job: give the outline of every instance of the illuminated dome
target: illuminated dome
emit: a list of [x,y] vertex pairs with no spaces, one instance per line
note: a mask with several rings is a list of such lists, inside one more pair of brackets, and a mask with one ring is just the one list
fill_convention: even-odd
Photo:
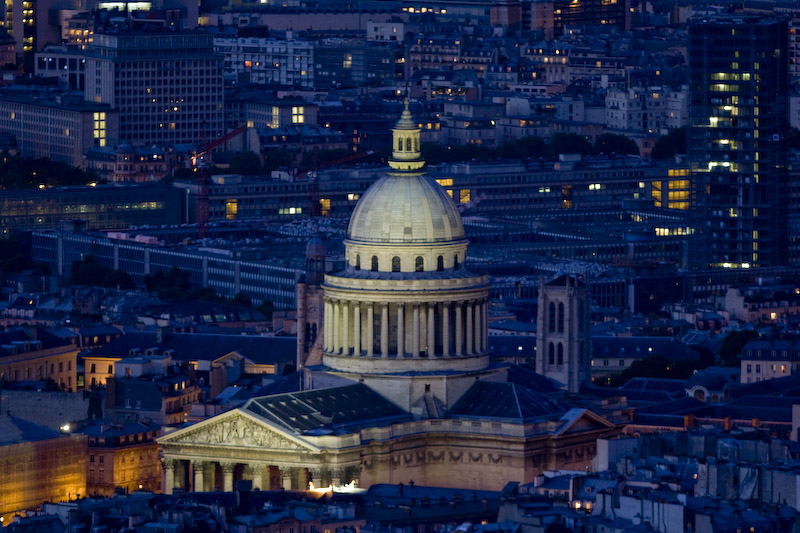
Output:
[[426,176],[419,146],[419,127],[412,117],[406,99],[406,106],[400,119],[393,129],[393,153],[389,162],[390,170],[386,176],[375,182],[359,201],[350,219],[347,237],[349,241],[361,244],[400,244],[439,243],[465,240],[465,235],[460,214],[450,196],[433,180]]
[[451,198],[436,182],[425,176],[406,176],[393,173],[378,180],[364,195],[356,207],[351,217],[348,229],[348,239],[354,241],[380,243],[411,243],[442,242],[465,239],[465,235],[460,214]]

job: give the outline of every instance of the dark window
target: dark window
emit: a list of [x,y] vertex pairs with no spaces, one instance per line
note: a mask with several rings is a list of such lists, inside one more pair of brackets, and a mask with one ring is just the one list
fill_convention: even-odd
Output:
[[422,272],[424,269],[424,261],[423,257],[419,256],[418,256],[415,261],[415,271],[418,272]]
[[378,260],[377,256],[372,256],[371,263],[371,270],[374,271],[378,271]]
[[440,272],[444,270],[444,263],[443,256],[438,256],[437,259],[437,271],[441,271]]
[[459,262],[458,257],[456,254],[454,257],[454,270],[458,271],[457,270],[459,269]]
[[551,365],[555,364],[555,350],[554,343],[550,342],[549,344],[548,351],[549,352],[548,359],[549,364]]
[[555,303],[551,302],[549,305],[548,322],[548,328],[549,332],[555,332]]
[[563,334],[564,330],[564,316],[565,312],[563,303],[559,303],[558,306],[558,332]]
[[557,364],[559,365],[563,365],[564,353],[563,346],[562,342],[558,344],[557,355]]
[[360,260],[360,255],[358,254],[357,253],[356,258],[355,270],[359,270],[361,269]]
[[401,264],[400,259],[397,255],[392,258],[392,272],[400,272],[401,270]]

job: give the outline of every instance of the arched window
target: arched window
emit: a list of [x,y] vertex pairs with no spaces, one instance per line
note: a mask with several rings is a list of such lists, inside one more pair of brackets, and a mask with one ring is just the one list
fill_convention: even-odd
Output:
[[378,267],[379,265],[377,256],[372,256],[371,263],[371,270],[374,271],[378,271]]
[[564,304],[560,302],[558,305],[558,332],[563,334],[564,330],[564,315],[565,311],[564,308]]
[[551,302],[549,305],[548,322],[548,328],[549,332],[555,332],[555,303]]
[[398,151],[403,151],[403,143],[402,139],[398,139]]
[[554,343],[550,342],[549,344],[548,351],[549,352],[548,361],[550,365],[554,365],[555,363],[555,350]]
[[400,272],[401,270],[401,264],[400,259],[397,255],[392,258],[392,272]]
[[415,262],[415,271],[418,272],[422,272],[424,269],[424,260],[422,256],[417,256]]
[[406,141],[406,151],[411,152],[412,150],[412,143],[411,138],[407,138]]
[[444,270],[444,261],[443,256],[438,256],[437,259],[437,271],[441,271],[440,272]]
[[361,269],[360,260],[360,254],[356,254],[355,270],[359,270]]
[[564,355],[563,344],[559,342],[557,350],[557,364],[559,365],[563,365],[564,361]]
[[459,270],[459,260],[457,254],[456,256],[455,254],[454,259],[453,267],[455,271]]

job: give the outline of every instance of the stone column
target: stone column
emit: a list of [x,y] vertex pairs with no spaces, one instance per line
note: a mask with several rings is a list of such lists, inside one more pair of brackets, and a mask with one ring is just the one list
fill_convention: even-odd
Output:
[[205,490],[204,483],[204,471],[205,463],[197,461],[192,461],[192,466],[194,473],[194,481],[193,492],[201,492]]
[[233,491],[233,479],[235,464],[233,463],[221,463],[221,466],[223,474],[223,492],[229,492]]
[[419,304],[414,302],[412,312],[412,341],[411,352],[413,357],[418,357],[419,355],[420,338],[419,315]]
[[361,306],[360,302],[353,302],[353,351],[354,355],[361,355],[361,316],[360,312]]
[[468,300],[466,310],[466,343],[465,352],[468,356],[474,353],[473,348],[473,335],[474,331],[473,320],[473,302]]
[[311,483],[313,483],[314,488],[322,488],[324,485],[323,472],[321,468],[308,467],[308,477],[306,481],[306,486],[303,488],[310,489]]
[[386,302],[381,302],[381,355],[386,358],[389,354],[389,325],[388,308],[389,304]]
[[400,358],[405,354],[405,342],[404,319],[404,302],[397,303],[397,353]]
[[344,475],[344,469],[342,468],[335,467],[331,469],[331,485],[335,487],[341,485],[342,479]]
[[483,347],[483,353],[488,353],[488,300],[485,300],[483,304],[483,323],[484,329],[483,342],[484,340]]
[[342,342],[343,348],[342,353],[346,355],[350,355],[350,321],[349,323],[350,306],[348,301],[343,301],[341,315],[342,319],[342,323],[341,327],[342,331]]
[[285,490],[292,490],[292,478],[296,473],[294,468],[280,468],[280,472],[282,487]]
[[332,352],[333,338],[332,332],[333,316],[333,311],[330,299],[326,298],[324,302],[324,318],[323,316],[324,324],[324,344],[326,352]]
[[374,303],[370,301],[367,305],[367,356],[373,356],[374,346]]
[[334,314],[332,327],[333,329],[333,346],[332,353],[336,354],[340,353],[341,342],[340,327],[340,321],[341,317],[340,312],[340,301],[334,301],[333,306]]
[[482,319],[482,302],[478,301],[475,305],[474,310],[474,325],[475,329],[474,336],[474,353],[482,353],[482,329],[481,325]]
[[454,307],[455,313],[455,356],[462,356],[463,342],[463,322],[462,318],[463,312],[463,302],[456,302]]
[[170,459],[164,459],[163,463],[164,479],[164,493],[168,495],[173,494],[175,481],[175,464],[174,460]]
[[435,345],[436,340],[435,337],[435,303],[428,303],[427,318],[428,355],[432,356],[436,354]]
[[263,474],[265,470],[265,465],[256,463],[249,466],[251,470],[252,476],[252,481],[253,483],[252,488],[255,490],[260,490],[264,488],[263,478]]
[[442,352],[443,356],[448,356],[450,352],[450,332],[449,309],[450,305],[448,301],[442,304]]

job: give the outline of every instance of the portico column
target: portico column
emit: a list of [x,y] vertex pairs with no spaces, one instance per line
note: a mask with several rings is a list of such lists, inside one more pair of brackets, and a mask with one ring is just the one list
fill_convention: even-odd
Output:
[[263,487],[263,474],[266,467],[262,464],[254,464],[250,466],[252,474],[252,481],[253,483],[252,488],[255,490],[261,490]]
[[482,330],[481,326],[482,318],[482,304],[479,300],[475,305],[474,310],[475,317],[474,318],[474,324],[475,328],[474,337],[474,353],[482,353]]
[[427,313],[427,319],[428,355],[432,356],[436,353],[435,346],[435,303],[429,303]]
[[343,301],[341,313],[342,313],[342,342],[343,348],[342,353],[346,355],[350,355],[350,339],[349,320],[349,316],[350,306],[348,301]]
[[389,344],[388,303],[383,301],[381,304],[381,355],[386,358],[389,354]]
[[418,357],[419,355],[420,330],[419,325],[419,304],[414,302],[412,310],[412,341],[411,352],[413,357]]
[[473,354],[473,335],[474,331],[473,324],[473,301],[468,301],[466,309],[466,342],[465,353],[469,355]]
[[164,472],[164,493],[169,495],[173,494],[174,489],[175,475],[175,465],[174,460],[170,459],[165,459],[163,464]]
[[404,302],[397,303],[397,352],[398,356],[403,356],[405,353],[405,342],[404,319]]
[[333,330],[333,346],[332,353],[336,354],[340,353],[341,342],[340,329],[340,302],[335,300],[333,303],[334,317],[332,326]]
[[373,356],[374,346],[374,303],[370,301],[367,305],[367,356]]
[[360,302],[354,302],[353,305],[353,351],[354,355],[361,355],[361,317],[360,310],[361,306]]
[[442,306],[442,353],[444,357],[449,355],[450,342],[449,319],[449,302],[445,302]]
[[332,352],[333,338],[332,334],[333,314],[332,305],[330,299],[326,298],[324,303],[325,307],[323,321],[324,319],[324,343],[326,352]]
[[331,469],[331,485],[335,487],[340,486],[342,478],[344,474],[344,469],[335,467]]
[[221,463],[222,470],[223,474],[223,492],[229,492],[233,491],[233,477],[235,464],[231,463]]
[[193,492],[201,492],[205,490],[204,483],[204,463],[197,461],[192,461],[192,465],[194,472],[194,481]]
[[483,328],[484,333],[483,338],[483,352],[485,353],[489,351],[488,344],[488,300],[484,300],[482,308],[483,308],[483,324],[484,330]]
[[290,468],[280,468],[281,481],[281,485],[284,490],[292,490],[292,477],[295,472],[292,472],[296,469]]
[[456,302],[454,310],[455,310],[455,352],[456,356],[462,356],[463,340],[463,302]]

